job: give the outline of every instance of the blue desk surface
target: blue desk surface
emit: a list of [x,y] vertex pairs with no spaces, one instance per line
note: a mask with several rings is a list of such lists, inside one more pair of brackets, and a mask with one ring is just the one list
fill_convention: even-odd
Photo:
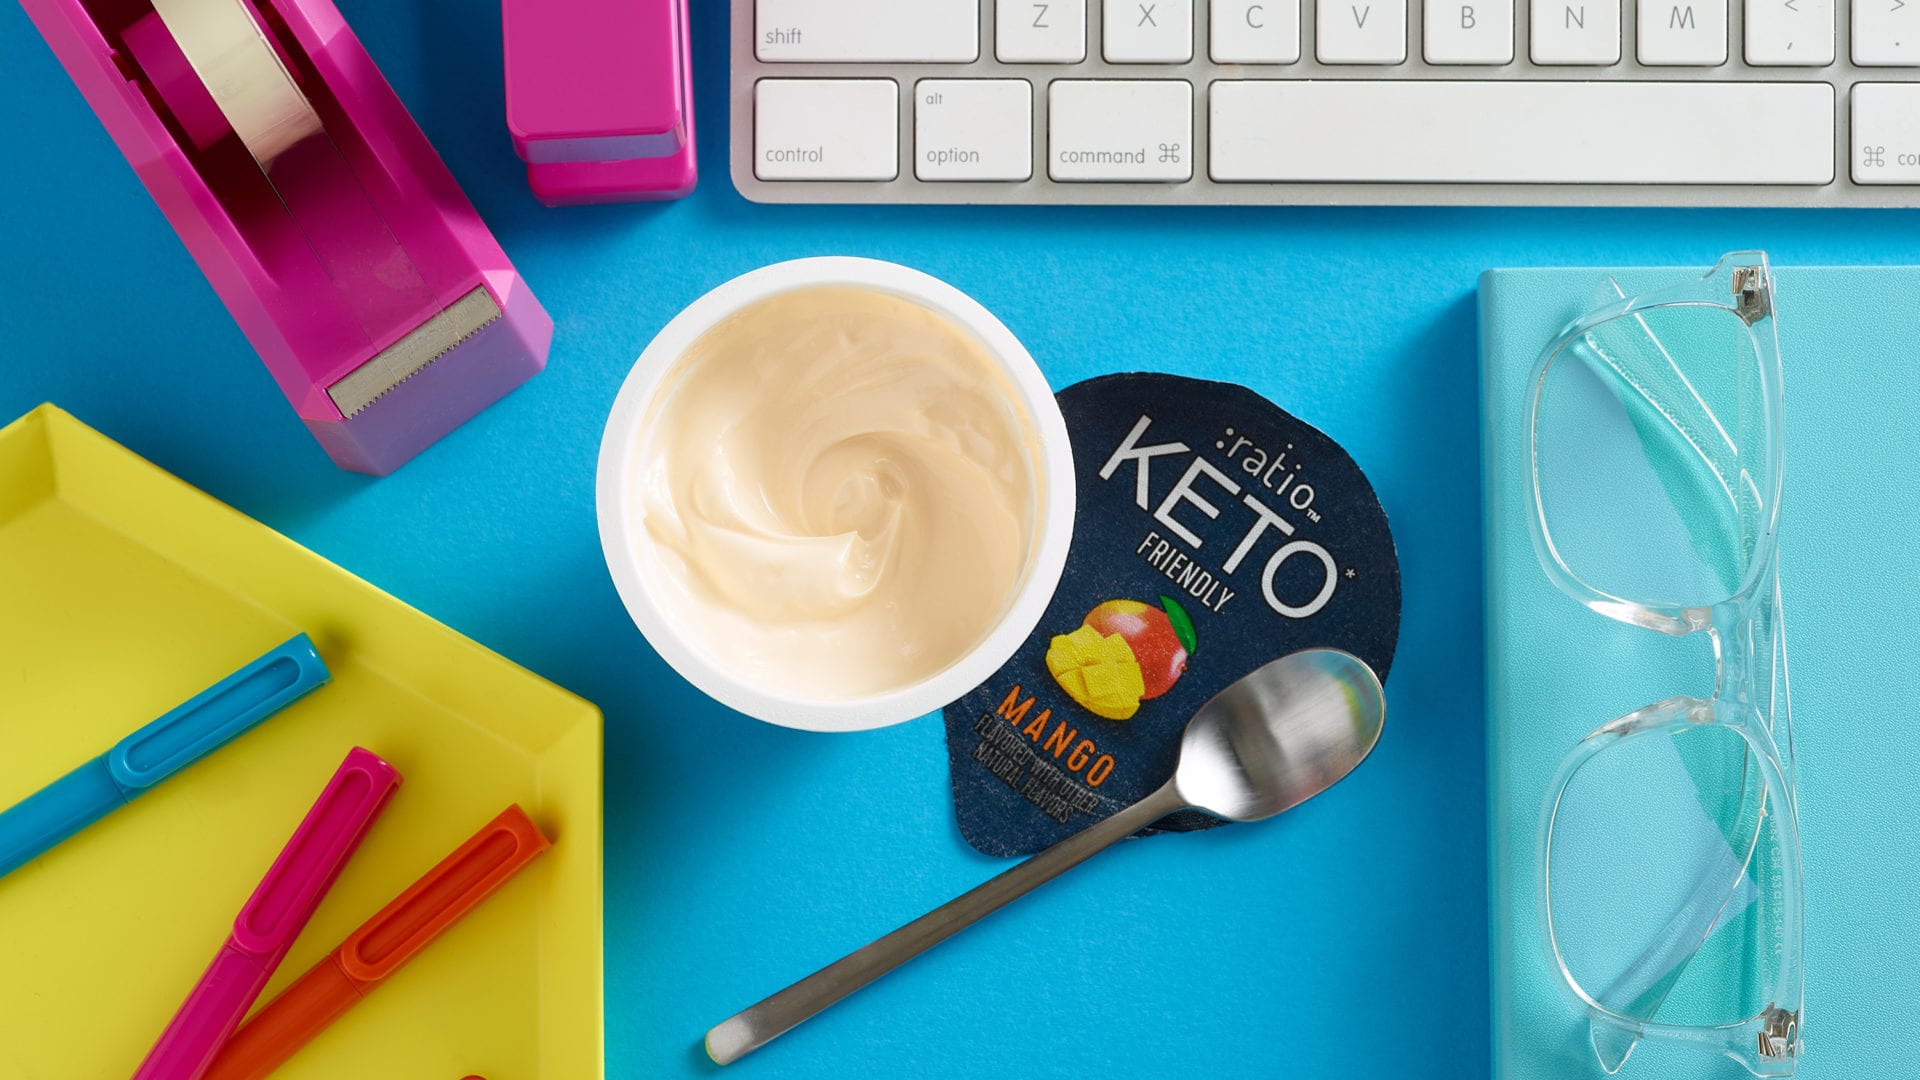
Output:
[[592,503],[593,465],[603,417],[633,357],[671,313],[725,278],[776,259],[835,252],[891,259],[929,270],[976,296],[1023,338],[1058,387],[1113,369],[1164,369],[1242,381],[1341,440],[1370,475],[1392,519],[1404,566],[1405,612],[1385,740],[1372,760],[1334,793],[1270,824],[1139,842],[1110,853],[735,1067],[739,1076],[1485,1077],[1487,1070],[1487,929],[1475,276],[1492,265],[1709,264],[1721,251],[1765,245],[1782,264],[1912,261],[1920,219],[1909,213],[1237,209],[1233,210],[765,208],[741,200],[726,177],[726,4],[696,3],[703,186],[678,205],[546,210],[530,199],[504,130],[497,5],[474,0],[341,1],[346,14],[559,325],[548,371],[392,477],[377,481],[336,471],[311,441],[159,213],[17,7],[0,7],[0,420],[51,399],[175,473],[604,708],[607,722],[607,1057],[612,1078],[712,1075],[696,1044],[709,1024],[1001,868],[965,846],[953,821],[938,720],[861,735],[822,737],[764,726],[706,703],[649,651],[621,608],[600,561]]

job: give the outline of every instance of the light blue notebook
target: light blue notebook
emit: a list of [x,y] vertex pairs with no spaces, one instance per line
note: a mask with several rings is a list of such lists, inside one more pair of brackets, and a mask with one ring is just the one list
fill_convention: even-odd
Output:
[[[1786,619],[1806,899],[1804,1046],[1799,1075],[1812,1080],[1920,1077],[1920,646],[1920,268],[1785,269],[1776,274],[1787,433],[1780,562]],[[1587,732],[1625,712],[1675,694],[1709,695],[1714,667],[1704,635],[1654,642],[1669,672],[1638,664],[1625,673],[1611,661],[1657,636],[1595,615],[1552,585],[1537,562],[1527,523],[1526,412],[1529,375],[1539,353],[1566,322],[1591,307],[1596,287],[1611,272],[1631,294],[1695,278],[1721,253],[1702,251],[1700,266],[1677,270],[1496,270],[1482,276],[1481,298],[1493,1064],[1497,1080],[1571,1080],[1604,1075],[1590,1046],[1586,1017],[1565,990],[1543,939],[1538,858],[1542,805],[1560,758]],[[1731,1078],[1749,1074],[1715,1054],[1647,1041],[1617,1074],[1623,1078]]]

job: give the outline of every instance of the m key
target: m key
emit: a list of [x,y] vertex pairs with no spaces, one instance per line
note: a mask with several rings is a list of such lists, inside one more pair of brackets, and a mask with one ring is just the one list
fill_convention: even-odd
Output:
[[1728,59],[1727,0],[1642,0],[1638,6],[1638,56],[1642,64],[1653,66],[1719,66]]

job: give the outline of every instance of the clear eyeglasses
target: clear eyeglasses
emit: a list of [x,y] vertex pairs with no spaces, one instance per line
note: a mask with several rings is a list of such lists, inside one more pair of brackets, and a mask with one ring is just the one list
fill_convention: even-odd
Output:
[[1558,588],[1603,616],[1668,635],[1708,634],[1717,666],[1712,699],[1672,697],[1605,723],[1567,755],[1549,791],[1542,840],[1546,934],[1561,974],[1589,1014],[1593,1046],[1606,1073],[1617,1072],[1642,1038],[1683,1039],[1725,1053],[1759,1077],[1792,1076],[1800,1050],[1802,898],[1784,629],[1776,541],[1783,458],[1782,393],[1770,267],[1760,251],[1730,254],[1696,283],[1629,299],[1612,286],[1600,307],[1571,324],[1544,353],[1535,371],[1530,409],[1533,533],[1539,560]]

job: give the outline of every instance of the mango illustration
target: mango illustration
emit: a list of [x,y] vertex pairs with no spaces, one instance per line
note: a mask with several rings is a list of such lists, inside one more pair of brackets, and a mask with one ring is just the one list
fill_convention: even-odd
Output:
[[[1126,641],[1142,673],[1145,688],[1141,699],[1157,698],[1170,690],[1186,668],[1190,651],[1169,614],[1179,606],[1173,600],[1162,598],[1167,610],[1136,601],[1124,599],[1109,600],[1097,606],[1085,617],[1084,624],[1103,635],[1118,635]],[[1191,636],[1191,623],[1187,622],[1187,634]],[[1186,620],[1185,611],[1180,611],[1181,620]]]
[[1046,656],[1047,667],[1061,687],[1079,704],[1103,718],[1126,721],[1136,714],[1141,702],[1166,694],[1184,672],[1197,643],[1191,619],[1175,600],[1162,596],[1160,608],[1128,599],[1107,600],[1088,613],[1079,629],[1053,638]]
[[1142,671],[1125,639],[1118,634],[1104,635],[1092,627],[1083,625],[1069,634],[1054,636],[1046,656],[1048,669],[1065,692],[1075,701],[1097,715],[1112,720],[1128,720],[1137,712],[1145,687]]

